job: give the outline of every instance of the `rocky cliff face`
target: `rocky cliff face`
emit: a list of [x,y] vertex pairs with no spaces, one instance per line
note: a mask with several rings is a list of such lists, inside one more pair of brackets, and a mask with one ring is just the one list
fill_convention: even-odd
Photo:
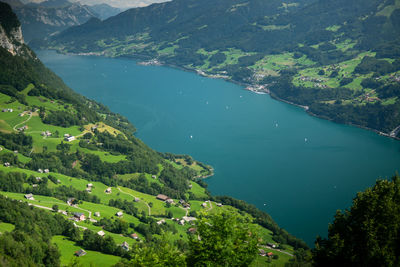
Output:
[[14,55],[21,54],[23,49],[24,39],[22,33],[21,27],[14,13],[12,13],[10,6],[4,3],[0,3],[0,8],[2,9],[0,13],[0,47],[4,48],[12,54]]
[[2,26],[0,24],[0,46],[8,50],[11,54],[15,55],[19,53],[21,49],[24,42],[22,34],[21,27],[16,28],[11,30],[9,36],[6,33],[6,32]]

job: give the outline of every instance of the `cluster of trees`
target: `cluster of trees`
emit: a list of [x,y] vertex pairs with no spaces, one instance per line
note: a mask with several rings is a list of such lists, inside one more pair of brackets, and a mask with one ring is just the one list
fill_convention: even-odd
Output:
[[88,229],[86,229],[83,233],[83,238],[77,243],[79,244],[86,249],[90,250],[99,251],[103,253],[108,254],[125,257],[128,257],[129,254],[120,246],[115,243],[114,239],[110,236],[101,237],[96,233]]
[[23,93],[17,92],[19,91],[12,86],[10,85],[0,85],[0,92],[13,98],[10,101],[10,102],[14,102],[16,100],[22,104],[27,105],[29,104],[26,101],[25,95]]
[[400,257],[399,248],[400,238],[399,234],[400,228],[400,178],[397,174],[391,181],[387,180],[378,180],[374,186],[363,192],[358,193],[350,209],[337,212],[333,223],[329,225],[328,238],[317,238],[313,255],[315,266],[398,266],[400,263]]
[[0,221],[13,224],[16,228],[10,233],[7,232],[0,235],[0,253],[2,261],[2,265],[9,266],[60,266],[60,254],[57,247],[51,243],[51,237],[55,235],[62,235],[66,236],[72,240],[76,240],[80,239],[80,231],[75,227],[71,221],[68,221],[58,214],[54,215],[44,211],[31,207],[26,204],[0,196]]
[[120,209],[124,210],[125,213],[133,216],[138,217],[139,212],[138,211],[137,207],[135,207],[135,204],[131,201],[124,200],[118,199],[110,199],[109,202],[109,206],[115,207]]
[[398,59],[391,63],[386,60],[380,59],[378,59],[374,57],[365,56],[361,62],[357,65],[354,71],[356,73],[363,74],[367,74],[371,72],[377,73],[381,75],[383,75],[389,73],[394,72],[400,69],[400,60]]
[[29,136],[22,133],[8,133],[0,132],[0,145],[1,145],[8,149],[12,151],[18,151],[19,153],[26,154],[26,155],[31,151],[33,142],[32,136]]
[[118,218],[114,220],[113,220],[106,218],[102,218],[101,220],[95,223],[94,224],[98,226],[102,226],[104,230],[118,234],[128,234],[129,228],[129,224],[125,221]]
[[200,218],[196,223],[196,233],[189,236],[189,244],[184,244],[181,242],[173,242],[171,237],[167,234],[163,233],[160,237],[155,237],[151,243],[139,243],[133,246],[131,259],[122,261],[116,266],[212,266],[249,266],[256,257],[258,250],[257,246],[258,238],[249,221],[244,218],[228,213],[222,213]]
[[74,114],[76,113],[65,111],[47,111],[46,115],[43,117],[42,121],[47,124],[64,127],[66,128],[69,127],[76,125],[82,125],[85,121],[81,119],[83,118],[79,118],[80,113]]
[[396,101],[396,103],[391,105],[383,105],[379,102],[373,103],[368,103],[364,105],[357,106],[349,105],[342,105],[338,103],[333,104],[315,103],[311,105],[309,111],[315,114],[326,116],[336,122],[343,123],[350,123],[367,127],[373,129],[378,129],[388,133],[400,124],[400,115],[398,111],[400,107],[400,101]]

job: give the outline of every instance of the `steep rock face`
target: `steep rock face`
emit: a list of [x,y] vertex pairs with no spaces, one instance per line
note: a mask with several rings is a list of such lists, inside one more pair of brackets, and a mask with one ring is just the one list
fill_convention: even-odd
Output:
[[24,42],[23,38],[22,33],[21,27],[15,28],[11,30],[9,35],[8,36],[4,28],[0,25],[0,46],[6,49],[13,55],[15,55],[19,53],[21,49]]
[[21,26],[16,16],[12,11],[10,6],[6,3],[0,2],[0,47],[4,48],[13,55],[21,54],[24,46],[24,40],[21,29]]

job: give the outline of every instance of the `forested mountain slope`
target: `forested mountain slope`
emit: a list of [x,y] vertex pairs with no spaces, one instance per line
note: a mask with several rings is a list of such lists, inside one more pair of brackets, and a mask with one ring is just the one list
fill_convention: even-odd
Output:
[[110,111],[104,106],[75,93],[64,84],[62,80],[44,66],[29,47],[25,45],[20,35],[20,24],[9,5],[0,2],[0,110],[0,233],[0,261],[2,265],[21,266],[54,266],[75,264],[102,266],[120,265],[159,266],[185,266],[197,261],[201,265],[217,263],[221,265],[248,265],[263,266],[271,262],[280,266],[289,263],[307,260],[310,254],[304,242],[292,236],[276,224],[269,215],[244,202],[227,196],[219,197],[211,196],[201,178],[212,174],[212,168],[185,155],[155,152],[132,134],[136,129],[123,117]]
[[338,122],[355,124],[373,129],[393,137],[397,135],[400,123],[399,85],[400,77],[399,53],[400,49],[400,0],[294,1],[269,0],[233,1],[223,0],[210,2],[194,0],[186,1],[175,1],[128,10],[103,22],[93,19],[83,25],[70,28],[56,36],[49,44],[36,44],[54,48],[60,51],[82,53],[94,52],[103,55],[153,59],[209,75],[252,85],[252,90],[270,91],[273,96],[304,106],[312,113]]

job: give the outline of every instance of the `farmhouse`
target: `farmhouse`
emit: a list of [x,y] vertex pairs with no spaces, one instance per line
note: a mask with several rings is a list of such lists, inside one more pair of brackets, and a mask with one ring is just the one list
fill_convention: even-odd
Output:
[[193,234],[196,233],[197,229],[195,228],[189,228],[188,231],[189,234]]
[[125,240],[121,245],[122,249],[127,250],[125,251],[129,251],[129,245]]
[[95,211],[94,216],[99,217],[100,217],[100,212],[96,212]]
[[118,211],[116,214],[116,216],[121,217],[123,216],[123,212],[122,211]]
[[67,136],[69,137],[65,137],[64,140],[68,142],[74,141],[76,139],[75,136]]
[[6,167],[8,167],[12,165],[8,162],[5,162],[4,165]]
[[97,232],[98,235],[102,237],[106,236],[105,235],[105,232],[101,230],[102,231]]
[[75,200],[75,198],[68,198],[67,200],[67,204],[70,206],[72,206]]
[[79,257],[82,256],[86,255],[86,251],[85,251],[82,249],[78,250],[80,251],[75,252],[75,256]]
[[259,249],[259,255],[262,256],[266,256],[266,254],[265,250],[261,249]]
[[168,201],[166,200],[171,199],[167,196],[162,194],[158,194],[156,198],[163,201]]
[[82,221],[85,220],[85,216],[84,213],[80,213],[77,212],[73,213],[74,217],[74,219],[78,221]]
[[29,200],[34,200],[33,194],[26,194],[24,197]]
[[111,187],[110,187],[106,189],[105,192],[105,193],[110,194],[112,191]]
[[130,235],[131,237],[132,238],[136,240],[137,238],[138,240],[138,235],[135,233],[134,233]]

